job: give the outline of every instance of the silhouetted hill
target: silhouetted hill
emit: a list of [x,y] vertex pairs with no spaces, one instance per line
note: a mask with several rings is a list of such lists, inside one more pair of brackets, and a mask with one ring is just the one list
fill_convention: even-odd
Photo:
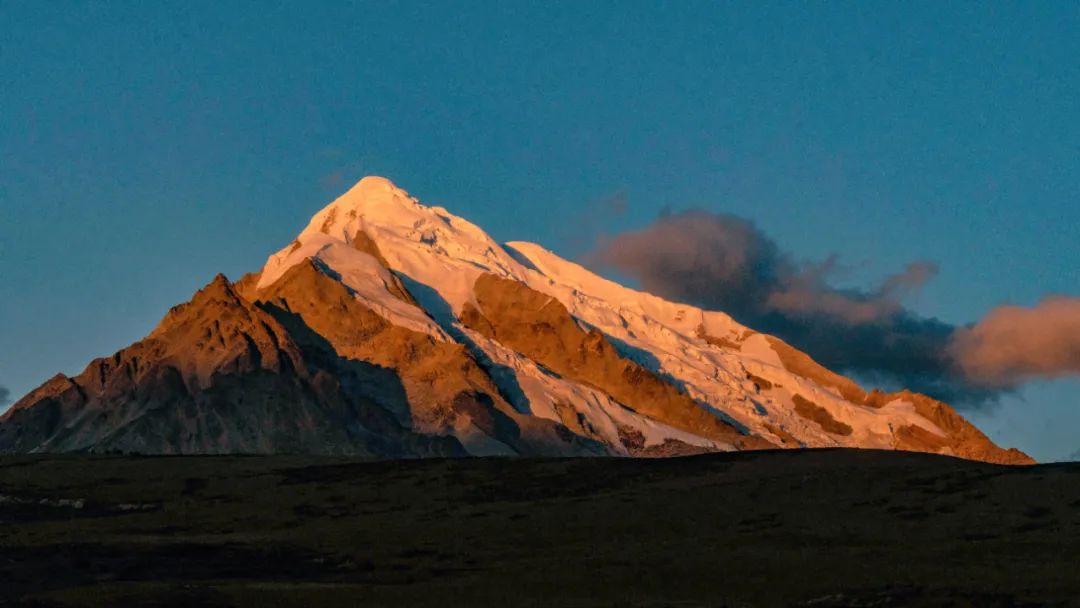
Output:
[[21,456],[0,458],[0,604],[34,606],[192,605],[207,606],[774,606],[1074,606],[1080,593],[1075,557],[1080,554],[1080,464],[1008,467],[911,452],[856,450],[786,450],[716,454],[670,459],[531,459],[503,458],[366,461],[329,457],[175,457]]

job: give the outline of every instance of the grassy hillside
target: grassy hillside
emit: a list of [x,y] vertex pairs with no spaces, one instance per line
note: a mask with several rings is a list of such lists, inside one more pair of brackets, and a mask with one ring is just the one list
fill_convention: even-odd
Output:
[[54,606],[177,605],[222,606],[360,605],[397,606],[856,606],[1064,604],[1080,595],[1080,465],[1001,467],[921,454],[842,450],[743,453],[662,460],[579,459],[559,460],[482,459],[370,462],[304,457],[4,457],[0,462],[0,605]]

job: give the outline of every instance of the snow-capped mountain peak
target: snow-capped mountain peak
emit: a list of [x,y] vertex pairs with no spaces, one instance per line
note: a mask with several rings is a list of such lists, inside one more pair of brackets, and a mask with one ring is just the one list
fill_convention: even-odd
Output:
[[[777,445],[895,447],[909,440],[896,434],[916,433],[926,444],[946,435],[936,422],[916,412],[913,404],[897,397],[875,405],[863,402],[865,393],[841,395],[840,382],[811,378],[792,361],[793,348],[744,326],[726,314],[671,301],[617,284],[536,244],[525,242],[498,243],[479,227],[441,207],[428,207],[385,178],[366,177],[315,216],[293,244],[271,257],[263,271],[259,286],[271,284],[286,268],[308,257],[317,256],[353,287],[352,275],[366,272],[339,254],[362,233],[374,242],[386,266],[409,288],[421,310],[436,323],[424,330],[443,339],[466,339],[480,359],[498,364],[525,395],[521,399],[534,414],[557,419],[557,403],[570,402],[577,411],[588,411],[588,403],[604,402],[604,397],[585,383],[555,377],[520,354],[462,324],[462,311],[477,304],[475,286],[480,275],[491,274],[547,295],[564,306],[580,325],[606,335],[623,355],[677,385],[698,403],[741,427]],[[392,321],[405,324],[404,315],[388,316]],[[610,401],[608,411],[623,409],[621,404]],[[665,437],[653,434],[652,441],[662,442]],[[422,325],[409,318],[410,328]],[[854,384],[842,378],[845,388]]]
[[[226,378],[265,374],[266,361],[284,361],[277,373],[295,373],[307,403],[342,412],[375,407],[405,426],[390,435],[408,443],[391,448],[372,439],[386,423],[383,414],[349,421],[369,449],[442,452],[456,448],[409,437],[450,437],[468,453],[663,455],[717,450],[840,446],[931,451],[1000,462],[1027,461],[1020,452],[1001,450],[948,406],[921,395],[869,393],[776,338],[755,332],[726,314],[668,300],[619,285],[534,243],[499,244],[478,226],[439,207],[425,205],[383,177],[366,177],[317,213],[294,240],[269,258],[257,276],[240,282],[235,300],[218,313],[234,327],[213,324],[206,335],[227,335],[244,364],[238,367],[203,339],[181,353],[193,359],[182,367],[201,370],[197,391],[211,391]],[[111,364],[74,379],[54,379],[22,401],[19,410],[63,397],[65,409],[99,406],[81,395],[102,394],[97,399],[130,399],[130,389],[93,393],[119,371]],[[155,386],[182,362],[175,358],[156,362],[146,353],[171,352],[169,348],[141,343],[123,378],[137,377]],[[195,340],[208,320],[196,314],[194,329],[171,333],[169,317],[148,341],[175,335]],[[261,351],[254,353],[237,336],[257,331]],[[293,345],[288,358],[273,353],[282,339]],[[200,399],[185,388],[176,399]],[[51,446],[68,445],[43,431]],[[263,319],[236,326],[232,318]],[[113,436],[99,428],[86,437]]]
[[385,178],[370,176],[362,179],[344,194],[317,213],[292,244],[272,256],[264,268],[259,287],[269,285],[289,267],[311,255],[310,244],[323,248],[334,241],[350,246],[360,235],[373,241],[389,266],[407,283],[420,284],[439,295],[444,303],[431,303],[437,306],[448,305],[457,312],[470,297],[472,283],[480,273],[489,272],[521,280],[525,278],[525,269],[478,226],[441,208],[424,205]]

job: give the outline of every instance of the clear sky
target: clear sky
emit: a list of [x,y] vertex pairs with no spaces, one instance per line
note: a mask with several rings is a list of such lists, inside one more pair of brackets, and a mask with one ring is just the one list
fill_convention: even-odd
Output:
[[[0,383],[17,398],[59,370],[70,374],[146,334],[170,306],[185,300],[219,270],[236,279],[290,240],[319,208],[365,174],[384,174],[425,202],[442,205],[482,226],[498,239],[538,241],[567,256],[581,255],[597,228],[582,213],[618,196],[628,212],[605,220],[608,232],[645,226],[663,209],[701,208],[746,217],[796,257],[819,260],[835,252],[852,269],[844,279],[854,286],[870,285],[914,259],[934,260],[942,271],[909,306],[951,323],[971,323],[1002,302],[1031,305],[1048,293],[1080,296],[1080,5],[1072,3],[973,3],[459,2],[380,2],[362,3],[114,2],[84,3],[0,2]],[[1047,460],[1080,450],[1080,381],[1032,383],[994,409],[966,413],[995,439]]]

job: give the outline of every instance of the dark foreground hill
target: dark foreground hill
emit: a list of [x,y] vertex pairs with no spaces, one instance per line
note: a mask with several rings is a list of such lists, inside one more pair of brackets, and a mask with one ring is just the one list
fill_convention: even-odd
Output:
[[539,606],[955,606],[1076,605],[1080,586],[1080,465],[1006,467],[913,453],[855,450],[732,453],[663,460],[601,459],[475,459],[363,462],[339,458],[287,457],[5,457],[0,464],[0,605],[31,606]]

